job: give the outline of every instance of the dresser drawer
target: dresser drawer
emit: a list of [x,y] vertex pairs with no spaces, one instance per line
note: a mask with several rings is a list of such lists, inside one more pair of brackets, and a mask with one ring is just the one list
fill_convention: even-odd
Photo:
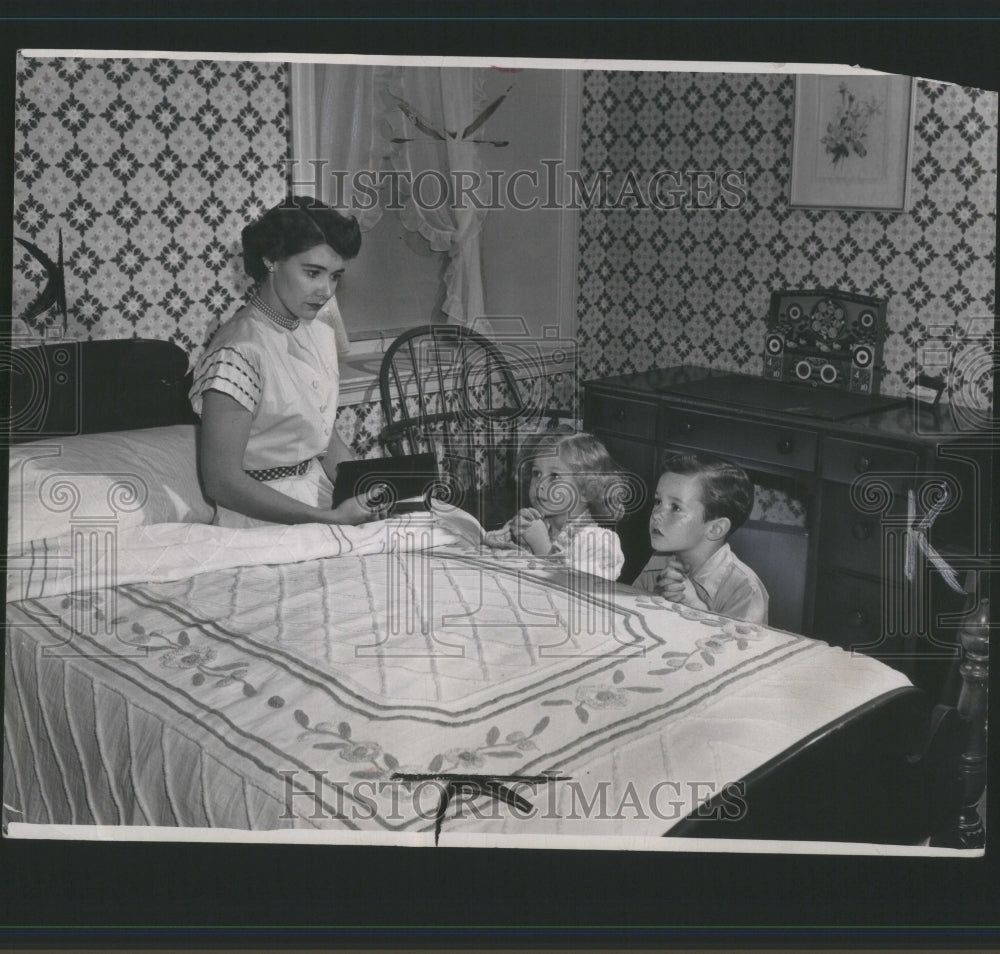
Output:
[[850,486],[842,484],[825,484],[820,529],[821,551],[820,558],[823,563],[842,567],[863,574],[881,576],[884,567],[901,567],[905,543],[906,497],[894,496],[886,499],[887,507],[884,512],[872,513],[859,509],[852,500]]
[[746,421],[672,408],[661,410],[657,442],[669,446],[682,445],[686,448],[709,451],[724,457],[812,472],[815,468],[817,437],[814,433],[793,428]]
[[913,661],[901,658],[905,647],[900,637],[884,638],[885,627],[883,619],[883,587],[880,581],[862,579],[838,572],[819,573],[817,585],[816,607],[813,635],[833,645],[882,658],[887,664],[906,671]]
[[911,482],[918,466],[918,456],[910,451],[838,438],[827,438],[823,443],[821,458],[821,475],[823,479],[849,484],[864,474],[886,475],[884,479],[896,493],[904,493]]
[[601,430],[625,436],[643,439],[653,443],[656,435],[657,404],[636,399],[625,399],[588,391],[586,395],[585,410],[585,423],[589,430]]

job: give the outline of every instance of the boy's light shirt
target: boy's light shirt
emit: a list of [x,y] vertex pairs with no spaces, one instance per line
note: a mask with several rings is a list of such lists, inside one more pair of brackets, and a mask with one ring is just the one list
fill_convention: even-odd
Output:
[[[711,612],[762,625],[767,625],[768,597],[766,590],[755,573],[734,554],[728,544],[724,544],[689,578],[698,595]],[[657,577],[671,559],[672,554],[654,554],[634,583],[634,587],[655,594]]]

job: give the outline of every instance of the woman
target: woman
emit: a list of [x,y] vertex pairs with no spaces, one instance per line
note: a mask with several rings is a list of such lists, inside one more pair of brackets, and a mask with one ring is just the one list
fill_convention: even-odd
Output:
[[319,313],[324,304],[336,309],[334,293],[347,262],[358,254],[362,240],[357,222],[310,198],[295,197],[274,208],[242,231],[244,270],[260,284],[246,305],[218,330],[196,368],[190,398],[195,412],[201,416],[199,466],[206,494],[219,505],[215,523],[232,527],[313,522],[355,524],[379,517],[354,496],[331,511],[332,487],[338,463],[355,457],[335,430],[339,377],[335,331]]

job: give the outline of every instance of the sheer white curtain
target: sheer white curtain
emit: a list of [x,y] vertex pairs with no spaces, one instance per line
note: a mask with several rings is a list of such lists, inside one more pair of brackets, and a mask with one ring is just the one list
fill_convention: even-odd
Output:
[[[483,69],[353,65],[292,65],[293,182],[297,192],[311,194],[356,216],[363,230],[374,228],[390,202],[399,201],[401,221],[408,230],[419,233],[435,251],[448,253],[449,262],[444,275],[446,290],[443,310],[452,322],[471,324],[485,313],[480,242],[480,234],[487,209],[477,208],[467,193],[462,200],[454,187],[472,189],[486,205],[486,176],[470,127],[484,107]],[[378,201],[373,203],[370,187],[380,175]]]
[[[397,139],[404,139],[390,157],[393,168],[401,174],[399,181],[409,193],[402,215],[403,224],[412,231],[418,231],[436,251],[446,251],[451,259],[445,273],[446,295],[443,311],[455,322],[470,324],[485,313],[480,236],[487,209],[477,208],[469,196],[459,196],[459,189],[486,180],[476,144],[464,134],[485,105],[482,70],[469,68],[428,69],[424,68],[401,68],[389,93],[397,99],[388,114]],[[421,125],[444,137],[439,139],[421,129]],[[441,193],[446,187],[449,191],[442,203]],[[485,190],[483,186],[473,191],[482,196]]]

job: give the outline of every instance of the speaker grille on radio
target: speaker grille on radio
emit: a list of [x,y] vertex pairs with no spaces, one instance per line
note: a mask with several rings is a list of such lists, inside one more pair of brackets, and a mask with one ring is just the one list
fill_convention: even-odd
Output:
[[769,378],[872,395],[878,394],[886,320],[886,301],[835,289],[782,290],[772,293],[764,344],[764,375]]

